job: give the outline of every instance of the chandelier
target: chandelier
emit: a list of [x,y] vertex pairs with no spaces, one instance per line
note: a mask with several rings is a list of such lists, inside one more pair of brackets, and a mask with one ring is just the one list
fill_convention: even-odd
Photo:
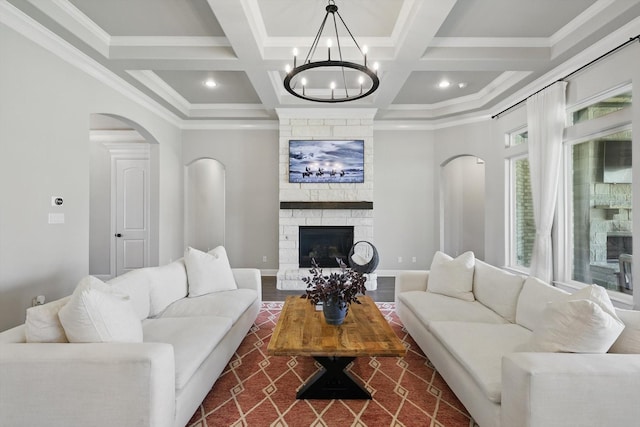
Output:
[[[287,64],[284,86],[289,93],[299,98],[314,102],[335,103],[351,101],[363,98],[375,92],[379,86],[379,79],[377,73],[377,62],[372,69],[367,66],[367,46],[360,47],[339,12],[334,0],[329,0],[325,9],[326,13],[309,51],[301,64],[297,66],[298,52],[294,47],[293,54],[293,69]],[[361,64],[343,59],[343,49],[338,32],[338,22],[340,22],[350,37],[363,60]],[[333,35],[327,38],[327,60],[313,60],[329,16],[332,18],[328,25],[333,27]],[[332,59],[332,51],[333,37],[337,45],[337,59]],[[339,21],[335,20],[337,15]]]

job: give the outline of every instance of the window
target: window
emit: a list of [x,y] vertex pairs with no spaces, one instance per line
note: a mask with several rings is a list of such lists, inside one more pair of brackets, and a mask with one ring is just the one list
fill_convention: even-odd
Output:
[[523,144],[528,142],[528,131],[525,129],[520,129],[509,134],[508,142],[507,146],[515,146]]
[[577,124],[582,122],[599,118],[620,110],[631,105],[632,97],[631,90],[612,96],[607,95],[605,99],[593,103],[585,107],[578,109],[570,114],[568,124]]
[[533,213],[533,206],[531,192],[529,168],[529,161],[527,157],[511,158],[511,171],[512,195],[511,210],[512,230],[511,237],[512,241],[511,248],[511,265],[518,267],[530,268],[530,266],[535,234],[535,225]]
[[572,210],[569,214],[571,223],[572,247],[571,279],[583,283],[594,283],[614,291],[632,293],[631,285],[624,280],[624,275],[620,275],[620,255],[632,253],[632,176],[631,172],[632,136],[631,128],[610,133],[570,146],[571,160],[570,182]]

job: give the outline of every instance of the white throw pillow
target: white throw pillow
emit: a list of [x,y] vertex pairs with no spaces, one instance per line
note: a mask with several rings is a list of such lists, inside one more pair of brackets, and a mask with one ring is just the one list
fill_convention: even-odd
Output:
[[140,269],[132,270],[122,275],[109,280],[107,284],[113,287],[115,292],[125,294],[129,296],[137,315],[140,320],[146,319],[149,315],[150,311],[150,287],[149,280],[151,276],[148,272],[149,268],[142,268]]
[[214,292],[224,291],[237,289],[237,285],[234,278],[224,247],[219,246],[206,253],[190,247],[185,251],[184,261],[186,266],[189,289],[188,297],[195,297]]
[[567,292],[551,285],[533,276],[529,276],[524,283],[518,299],[516,311],[516,323],[532,331],[540,325],[543,319],[544,311],[548,302],[557,301],[564,301],[570,294]]
[[26,343],[66,343],[68,340],[58,316],[59,310],[71,300],[71,295],[43,305],[28,308],[26,311],[25,331]]
[[625,327],[621,334],[609,350],[610,353],[640,354],[640,311],[634,310],[616,309],[616,313],[625,325]]
[[513,274],[479,260],[475,260],[473,283],[473,293],[475,298],[484,305],[500,315],[511,323],[515,323],[517,302],[525,279],[523,276]]
[[548,302],[544,312],[543,319],[540,326],[534,329],[529,349],[531,351],[557,352],[594,353],[606,353],[622,332],[624,325],[617,316],[605,289],[595,284],[584,288],[568,297],[563,301]]
[[178,300],[186,297],[188,293],[188,284],[185,264],[182,258],[162,266],[146,268],[145,271],[148,276],[150,285],[149,294],[150,300],[149,317],[154,317],[160,315],[169,305]]
[[472,291],[475,260],[473,252],[469,251],[462,254],[454,259],[448,255],[441,252],[437,251],[434,256],[429,274],[427,290],[429,292],[445,295],[468,301],[474,301],[475,299]]
[[113,288],[94,277],[88,276],[82,279],[74,291],[69,302],[59,311],[59,317],[69,342],[85,343],[90,342],[142,342],[143,336],[141,323],[128,296],[117,293]]

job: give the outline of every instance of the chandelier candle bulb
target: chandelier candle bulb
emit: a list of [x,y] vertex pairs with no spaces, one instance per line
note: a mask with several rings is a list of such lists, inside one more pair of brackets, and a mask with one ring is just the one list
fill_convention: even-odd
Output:
[[328,39],[327,41],[328,57],[328,61],[331,61],[331,49],[332,43],[331,39]]
[[293,68],[296,68],[297,64],[296,66],[297,60],[298,50],[299,49],[295,48],[293,50]]
[[365,44],[362,49],[362,52],[364,56],[364,65],[366,68],[367,64],[367,58],[368,48]]

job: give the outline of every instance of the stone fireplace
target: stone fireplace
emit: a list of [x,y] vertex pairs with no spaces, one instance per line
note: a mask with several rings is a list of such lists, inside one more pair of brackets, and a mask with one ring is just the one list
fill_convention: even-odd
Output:
[[[373,243],[373,117],[375,109],[321,108],[323,109],[277,109],[280,121],[279,190],[280,201],[279,222],[279,269],[277,275],[277,289],[304,290],[305,286],[300,278],[308,275],[308,267],[300,264],[300,227],[348,227],[353,229],[353,242],[365,240]],[[364,162],[364,183],[289,183],[289,139],[327,140],[356,139],[364,140],[365,157]],[[367,289],[377,289],[376,277],[374,273],[367,279]],[[332,268],[323,268],[325,273],[331,272]]]

